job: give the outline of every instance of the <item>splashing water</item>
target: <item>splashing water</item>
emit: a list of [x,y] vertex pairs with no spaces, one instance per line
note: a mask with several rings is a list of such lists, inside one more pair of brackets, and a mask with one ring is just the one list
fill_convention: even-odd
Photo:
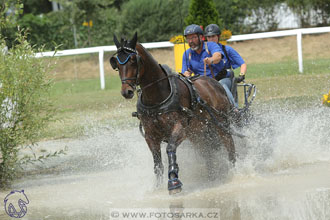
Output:
[[[122,130],[109,126],[94,126],[87,135],[81,138],[42,142],[40,148],[54,149],[64,146],[68,146],[68,154],[28,168],[32,174],[15,183],[12,189],[24,189],[31,202],[26,217],[30,219],[109,219],[109,210],[115,208],[168,208],[172,207],[189,208],[215,208],[219,210],[221,219],[330,219],[330,189],[330,131],[329,127],[330,108],[318,107],[297,110],[275,109],[271,107],[257,111],[253,122],[242,131],[249,137],[243,140],[235,138],[239,158],[234,168],[224,170],[220,180],[208,182],[205,162],[193,149],[187,140],[179,147],[177,153],[180,170],[180,177],[184,184],[182,193],[175,196],[169,196],[167,191],[166,174],[162,188],[155,189],[152,156],[137,127]],[[163,167],[167,167],[166,145],[162,145]],[[222,165],[228,165],[226,152],[221,150]],[[1,219],[8,217],[0,210]],[[1,190],[0,197],[4,197],[6,192]]]
[[330,141],[329,137],[330,133],[329,126],[330,120],[330,113],[329,108],[320,107],[320,108],[303,109],[294,111],[284,109],[276,110],[272,109],[269,113],[263,113],[256,116],[256,122],[245,130],[248,137],[245,151],[247,151],[244,159],[240,161],[238,172],[244,172],[243,170],[248,167],[252,168],[248,172],[263,172],[282,171],[293,167],[325,161],[330,161]]

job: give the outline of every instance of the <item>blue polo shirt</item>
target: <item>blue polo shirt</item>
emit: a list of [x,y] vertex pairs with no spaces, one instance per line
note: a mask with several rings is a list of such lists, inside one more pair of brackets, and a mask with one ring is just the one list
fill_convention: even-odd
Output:
[[[204,64],[203,60],[207,57],[212,57],[212,55],[216,52],[218,52],[224,56],[224,53],[221,48],[217,43],[211,42],[207,42],[207,48],[208,46],[209,55],[205,48],[204,42],[202,42],[203,49],[202,50],[200,54],[199,54],[195,51],[194,51],[190,48],[184,52],[182,62],[182,73],[184,73],[189,68],[193,73],[201,75],[204,75]],[[224,68],[224,64],[225,63],[221,62],[218,64],[212,64],[213,72],[215,76]],[[212,74],[207,64],[206,67],[206,75],[212,78]],[[189,53],[191,54],[191,58],[189,62],[189,59]]]
[[[235,69],[239,67],[246,62],[244,62],[244,61],[237,51],[235,51],[232,47],[225,45],[225,48],[227,52],[228,57],[224,56],[224,57],[221,61],[222,63],[225,62],[225,68],[228,69],[232,68]],[[219,46],[221,47],[222,50],[222,46],[219,42]],[[228,58],[229,56],[229,60]],[[224,52],[223,53],[224,55]]]

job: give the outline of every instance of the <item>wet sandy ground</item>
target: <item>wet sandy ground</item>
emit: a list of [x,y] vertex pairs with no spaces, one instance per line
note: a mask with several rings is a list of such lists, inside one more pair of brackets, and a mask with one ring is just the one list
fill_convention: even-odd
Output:
[[[222,163],[220,180],[208,181],[205,163],[195,152],[189,142],[184,142],[178,149],[178,161],[180,168],[180,178],[184,184],[182,193],[174,196],[168,196],[166,175],[162,187],[156,188],[154,179],[152,156],[137,128],[129,128],[122,130],[99,128],[92,131],[87,136],[76,139],[71,139],[43,142],[39,144],[40,148],[52,150],[68,147],[67,154],[27,168],[32,173],[14,183],[11,189],[24,190],[30,202],[27,206],[27,213],[23,219],[126,219],[122,216],[113,216],[113,212],[120,213],[129,210],[136,212],[182,212],[186,210],[200,213],[217,212],[217,216],[201,218],[183,216],[182,219],[330,219],[330,131],[329,126],[330,110],[326,108],[315,107],[311,109],[293,112],[284,110],[272,111],[271,117],[267,116],[269,111],[265,109],[256,115],[259,120],[243,131],[250,137],[244,140],[235,139],[239,156],[235,167],[229,167],[224,152],[220,152],[219,159]],[[3,199],[10,191],[0,191],[1,207],[3,207]],[[0,208],[0,219],[12,219]],[[163,161],[167,168],[167,158],[163,144]],[[130,219],[157,219],[148,217]],[[158,219],[173,219],[162,216]]]

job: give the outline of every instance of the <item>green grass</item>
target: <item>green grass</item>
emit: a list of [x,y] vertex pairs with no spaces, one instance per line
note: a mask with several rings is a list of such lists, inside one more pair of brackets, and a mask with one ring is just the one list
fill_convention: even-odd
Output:
[[105,78],[105,90],[100,90],[100,82],[99,78],[93,79],[75,80],[55,82],[51,92],[51,99],[55,102],[57,106],[61,107],[64,111],[77,110],[99,109],[106,105],[111,105],[118,101],[120,92],[120,82],[119,77],[112,76]]
[[[58,96],[63,94],[72,93],[78,93],[87,92],[100,91],[100,81],[99,77],[94,79],[74,80],[65,81],[61,81],[55,82],[52,92],[53,97],[54,96]],[[119,89],[120,87],[120,80],[118,76],[109,76],[105,77],[105,91],[110,90]]]
[[40,139],[52,139],[76,137],[82,135],[92,126],[122,126],[138,123],[130,116],[132,111],[134,111],[136,99],[130,100],[125,100],[120,94],[120,90],[121,84],[118,76],[105,77],[106,86],[105,90],[100,90],[100,82],[99,78],[93,79],[62,81],[55,82],[50,94],[50,98],[57,110],[55,119],[41,135]]
[[[262,64],[248,64],[248,68],[247,75],[248,78],[258,78],[271,77],[288,76],[293,75],[300,74],[298,70],[298,61],[287,61],[285,62],[268,63]],[[303,75],[317,74],[321,74],[330,73],[330,59],[320,59],[316,60],[304,60],[303,67]],[[235,70],[235,75],[239,74],[239,69]]]
[[[91,79],[63,81],[56,81],[51,92],[50,99],[58,109],[56,117],[58,120],[51,123],[46,131],[41,134],[41,139],[51,139],[77,137],[86,133],[90,128],[100,126],[108,126],[120,129],[129,126],[137,126],[138,120],[131,117],[131,112],[135,111],[136,97],[131,100],[126,100],[121,96],[120,91],[121,84],[118,75],[105,77],[106,89],[101,91],[99,78]],[[253,109],[263,105],[286,106],[291,106],[294,108],[301,108],[321,104],[322,95],[328,92],[330,88],[330,60],[305,60],[304,65],[304,74],[299,74],[297,70],[297,63],[293,62],[285,62],[265,64],[254,64],[248,65],[248,71],[246,81],[257,85],[258,91],[256,100],[253,104]]]

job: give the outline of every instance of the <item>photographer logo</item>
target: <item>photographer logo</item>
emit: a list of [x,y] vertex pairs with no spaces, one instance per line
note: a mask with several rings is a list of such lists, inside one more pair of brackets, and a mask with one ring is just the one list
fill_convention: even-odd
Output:
[[26,204],[29,204],[29,201],[25,193],[24,194],[24,190],[18,191],[14,190],[16,191],[12,191],[5,197],[4,202],[5,210],[7,214],[11,217],[16,218],[20,218],[24,217],[27,212],[27,208]]

